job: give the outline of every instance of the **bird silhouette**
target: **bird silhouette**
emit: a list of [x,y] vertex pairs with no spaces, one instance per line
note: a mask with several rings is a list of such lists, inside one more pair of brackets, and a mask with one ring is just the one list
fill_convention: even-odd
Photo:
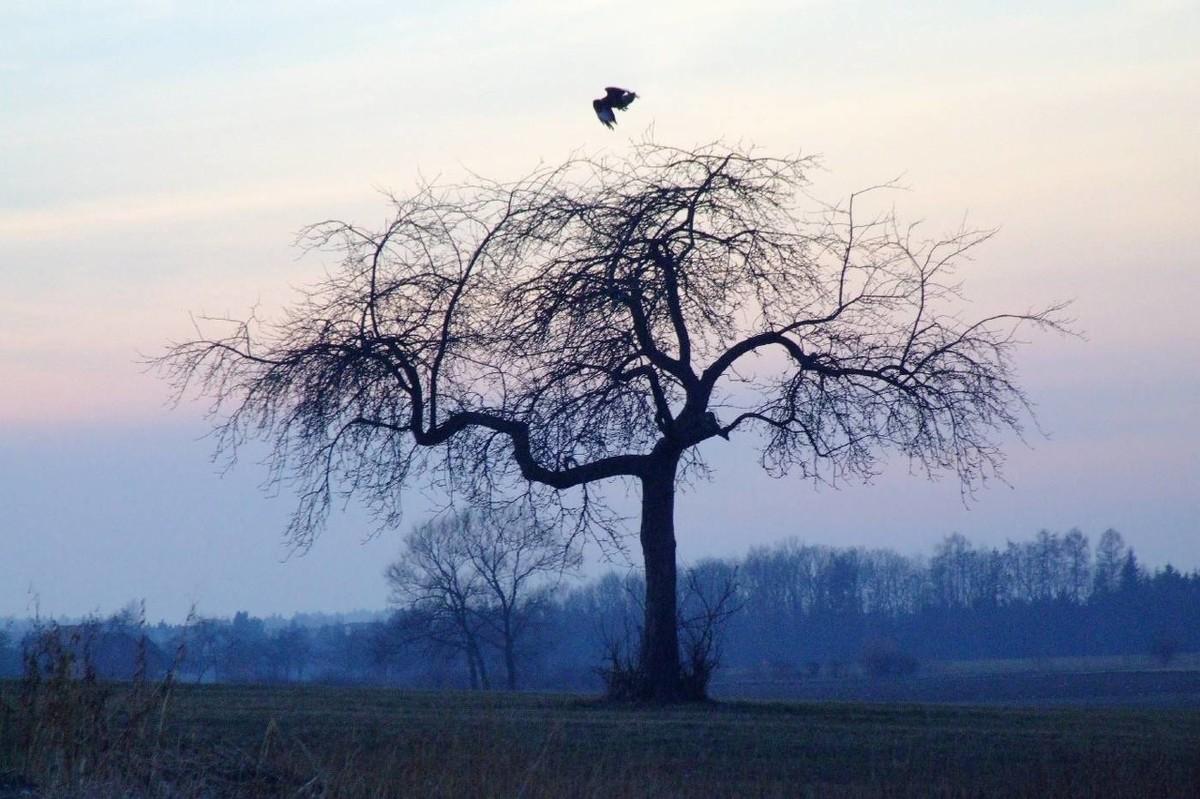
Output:
[[614,109],[624,111],[637,97],[637,93],[618,87],[605,87],[605,97],[594,100],[592,106],[600,122],[610,129],[617,123]]

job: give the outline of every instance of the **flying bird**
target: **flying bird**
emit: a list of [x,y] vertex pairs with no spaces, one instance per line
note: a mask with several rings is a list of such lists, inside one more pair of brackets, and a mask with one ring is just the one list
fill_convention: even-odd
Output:
[[605,87],[605,97],[594,100],[592,106],[600,122],[610,129],[617,123],[614,109],[624,111],[639,96],[634,92],[617,87]]

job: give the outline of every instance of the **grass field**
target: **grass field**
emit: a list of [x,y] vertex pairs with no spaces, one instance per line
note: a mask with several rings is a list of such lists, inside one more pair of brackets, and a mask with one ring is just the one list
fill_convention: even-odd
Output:
[[[106,722],[90,751],[71,751],[71,737],[85,734],[86,719],[55,718],[55,708],[23,709],[18,684],[0,684],[0,796],[74,796],[543,796],[821,796],[1025,796],[1200,797],[1200,711],[1089,709],[1048,710],[917,705],[726,703],[665,709],[615,706],[583,698],[558,695],[423,693],[364,688],[180,686],[156,697],[150,712],[133,712],[118,688],[105,699]],[[32,711],[43,716],[32,728],[20,715]]]
[[816,702],[841,701],[904,703],[950,703],[1025,706],[1081,706],[1189,708],[1200,710],[1200,671],[1121,671],[1065,672],[1039,671],[980,673],[924,673],[897,678],[872,678],[856,675],[833,679],[721,679],[713,683],[713,694],[722,698]]

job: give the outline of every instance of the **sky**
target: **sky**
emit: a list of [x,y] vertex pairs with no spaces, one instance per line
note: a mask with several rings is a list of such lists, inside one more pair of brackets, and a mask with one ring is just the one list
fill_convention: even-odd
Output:
[[[1095,540],[1107,526],[1120,530],[1147,564],[1200,568],[1200,263],[1200,49],[1200,5],[1190,2],[659,2],[332,3],[8,2],[0,10],[0,615],[106,613],[140,597],[152,618],[247,610],[260,614],[383,608],[388,597],[381,571],[401,546],[405,528],[375,532],[354,506],[338,512],[308,554],[291,553],[281,539],[292,499],[259,490],[266,473],[249,451],[231,471],[213,463],[201,405],[168,406],[168,389],[141,362],[191,331],[191,315],[271,315],[329,265],[292,246],[303,225],[335,216],[372,226],[386,220],[384,189],[402,193],[420,178],[515,177],[576,152],[619,154],[645,135],[682,147],[720,139],[755,144],[766,152],[819,154],[812,192],[828,199],[899,175],[909,189],[896,199],[898,213],[934,232],[969,223],[1000,230],[963,274],[973,307],[1026,307],[1069,298],[1083,338],[1039,337],[1021,352],[1017,367],[1048,435],[1008,442],[1008,477],[965,504],[952,477],[930,483],[898,465],[868,486],[822,487],[764,476],[747,441],[704,445],[715,476],[682,495],[676,520],[682,559],[733,555],[792,535],[814,543],[926,552],[953,531],[987,546],[1078,526]],[[597,123],[589,103],[608,85],[626,86],[640,95],[613,132]],[[408,521],[419,522],[427,504],[414,492]]]

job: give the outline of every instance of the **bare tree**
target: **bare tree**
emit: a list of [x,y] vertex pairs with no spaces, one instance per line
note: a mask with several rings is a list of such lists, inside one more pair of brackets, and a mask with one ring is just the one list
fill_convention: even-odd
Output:
[[235,320],[229,333],[178,343],[158,362],[182,393],[192,383],[214,400],[219,447],[227,451],[253,436],[272,443],[276,479],[296,481],[301,498],[289,530],[300,546],[312,541],[337,490],[360,496],[391,524],[400,510],[401,488],[421,476],[481,497],[521,481],[530,507],[594,532],[607,522],[593,484],[616,477],[641,486],[640,540],[646,578],[643,695],[665,702],[681,698],[674,507],[677,487],[704,467],[697,444],[757,429],[766,470],[826,480],[875,474],[882,449],[893,449],[928,471],[954,471],[967,490],[997,473],[1003,459],[994,433],[1020,427],[1030,406],[1013,377],[1012,358],[1021,325],[1062,328],[1061,307],[964,321],[955,310],[960,291],[953,271],[991,232],[964,229],[927,242],[889,213],[863,217],[864,193],[808,214],[798,205],[812,161],[798,157],[771,158],[717,144],[686,151],[649,142],[634,146],[626,158],[573,161],[514,182],[427,187],[394,202],[394,220],[378,231],[332,220],[307,229],[305,243],[337,254],[342,263],[274,325]]
[[1093,593],[1100,595],[1114,592],[1119,588],[1121,568],[1128,550],[1120,533],[1114,529],[1108,528],[1102,534],[1096,549],[1093,582]]
[[414,614],[410,619],[419,623],[414,631],[420,637],[461,650],[466,654],[473,684],[477,672],[486,684],[486,669],[480,643],[492,642],[503,658],[507,689],[517,688],[517,648],[537,612],[565,572],[577,569],[581,560],[579,550],[525,513],[511,511],[490,513],[461,513],[414,529],[402,557],[385,571],[393,590],[393,602]]
[[465,517],[457,529],[462,535],[463,549],[482,587],[485,604],[475,610],[496,639],[504,660],[507,687],[513,691],[517,686],[516,648],[540,608],[544,605],[558,581],[566,572],[577,570],[581,563],[581,553],[569,541],[560,541],[551,530],[526,513],[510,511]]
[[1065,561],[1065,576],[1064,595],[1074,603],[1081,604],[1087,599],[1091,586],[1091,556],[1089,542],[1086,536],[1078,528],[1073,528],[1062,537],[1062,550]]
[[402,620],[407,638],[427,641],[465,656],[472,689],[491,687],[481,647],[480,628],[482,623],[477,610],[485,590],[482,580],[471,564],[460,530],[461,517],[449,517],[428,522],[414,528],[408,537],[403,555],[385,569],[385,576],[392,590],[391,602],[408,612]]

